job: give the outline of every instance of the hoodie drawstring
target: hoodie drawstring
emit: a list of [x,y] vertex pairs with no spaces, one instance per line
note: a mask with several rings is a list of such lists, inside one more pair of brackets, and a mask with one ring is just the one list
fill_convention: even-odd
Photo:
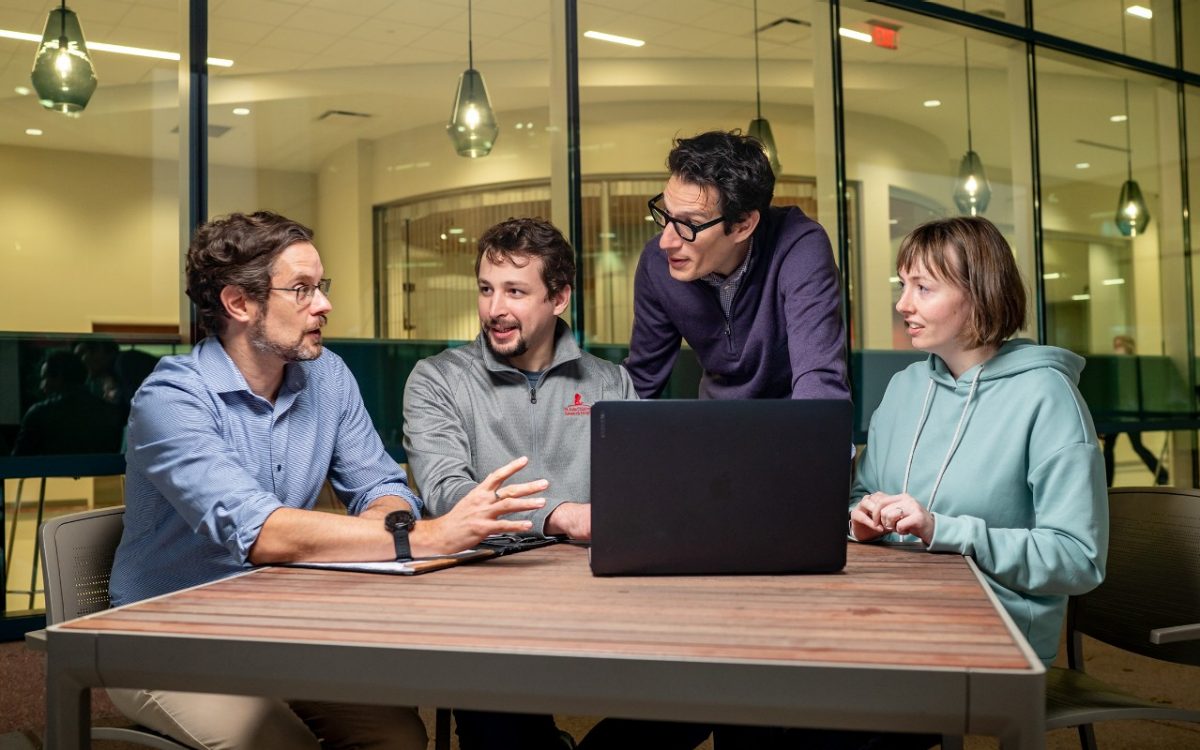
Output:
[[[926,506],[926,511],[931,512],[937,492],[949,463],[958,446],[969,409],[978,386],[984,367],[981,365],[972,381],[967,400],[959,419],[948,451],[937,475]],[[931,377],[922,409],[921,415],[910,450],[905,471],[903,484],[902,493],[908,493],[909,478],[917,444],[928,417],[930,404],[935,387],[935,383]]]

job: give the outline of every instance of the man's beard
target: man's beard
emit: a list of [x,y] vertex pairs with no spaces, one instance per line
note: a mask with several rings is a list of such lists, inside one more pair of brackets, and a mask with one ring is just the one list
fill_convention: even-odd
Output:
[[498,348],[493,342],[490,333],[488,325],[482,324],[481,328],[485,342],[494,355],[505,358],[519,357],[528,351],[528,343],[519,327],[516,329],[517,333],[516,339],[513,343],[508,345],[508,351]]
[[[268,336],[266,330],[266,317],[265,310],[261,310],[249,332],[249,341],[254,348],[261,352],[277,356],[286,362],[308,361],[316,359],[322,355],[323,348],[319,343],[313,347],[306,347],[304,341],[309,331],[302,332],[299,338],[295,343],[290,345],[271,340]],[[323,314],[320,318],[322,328],[328,320]]]

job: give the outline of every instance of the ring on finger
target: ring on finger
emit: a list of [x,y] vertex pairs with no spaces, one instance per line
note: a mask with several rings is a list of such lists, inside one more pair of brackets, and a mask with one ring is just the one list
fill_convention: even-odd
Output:
[[499,492],[499,490],[494,490],[494,498],[496,501],[500,501],[503,499]]

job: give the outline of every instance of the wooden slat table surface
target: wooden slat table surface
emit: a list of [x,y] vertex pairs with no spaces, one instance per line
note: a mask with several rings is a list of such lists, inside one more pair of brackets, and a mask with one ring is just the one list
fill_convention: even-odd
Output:
[[1028,660],[962,558],[903,549],[851,544],[845,572],[831,575],[592,578],[585,549],[562,545],[412,577],[293,568],[271,568],[63,624],[64,629],[395,645],[549,654],[860,664],[872,663],[929,668],[1028,669]]
[[101,685],[264,695],[284,698],[661,719],[683,721],[997,735],[1006,748],[1043,748],[1044,671],[966,559],[917,550],[850,544],[846,570],[828,575],[593,578],[584,549],[564,544],[411,577],[297,568],[268,568],[52,626],[47,631],[48,747],[85,748],[89,687]]

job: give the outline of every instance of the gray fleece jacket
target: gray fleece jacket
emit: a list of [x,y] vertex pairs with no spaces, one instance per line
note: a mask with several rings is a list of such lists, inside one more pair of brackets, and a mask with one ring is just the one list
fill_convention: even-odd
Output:
[[532,390],[524,373],[493,354],[479,335],[471,344],[445,351],[417,363],[407,382],[404,395],[404,446],[413,475],[430,516],[444,515],[491,471],[522,455],[529,457],[529,464],[511,480],[514,484],[544,478],[549,481],[544,508],[512,516],[532,519],[534,531],[543,535],[546,517],[562,502],[590,502],[590,406],[597,401],[637,399],[631,379],[624,368],[581,351],[564,321],[557,321],[554,358]]

